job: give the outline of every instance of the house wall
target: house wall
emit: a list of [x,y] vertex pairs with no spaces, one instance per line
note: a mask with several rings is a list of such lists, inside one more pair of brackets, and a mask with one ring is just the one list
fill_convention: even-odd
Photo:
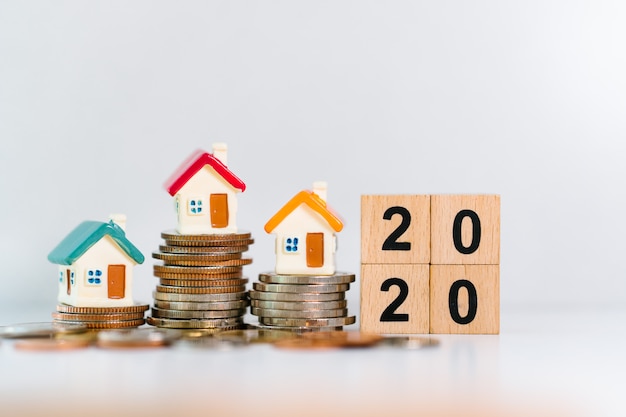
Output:
[[[281,274],[326,275],[331,275],[335,273],[335,263],[336,237],[333,230],[322,216],[303,204],[298,207],[277,226],[273,232],[276,236],[275,248],[276,256],[276,273]],[[307,233],[324,233],[324,265],[319,268],[311,268],[307,266],[306,257],[306,237]],[[298,237],[299,241],[298,250],[296,253],[287,253],[284,249],[284,240],[288,237]]]
[[[66,282],[59,282],[58,302],[80,307],[102,307],[129,306],[134,304],[132,295],[133,283],[133,269],[135,262],[123,252],[109,236],[105,236],[93,246],[71,266],[59,265],[59,271],[64,271],[69,268],[75,272],[75,281],[70,295],[68,297]],[[125,294],[123,299],[108,299],[107,274],[108,265],[126,265],[125,280]],[[87,273],[88,269],[100,269],[103,273],[100,285],[89,285],[87,281]]]
[[[178,222],[177,231],[182,234],[214,234],[233,233],[237,232],[236,213],[237,215],[237,202],[236,193],[239,191],[233,187],[210,167],[210,166],[206,166],[199,171],[183,186],[175,196],[178,200]],[[229,214],[229,219],[228,226],[224,228],[216,228],[212,227],[209,203],[210,194],[227,194]],[[194,198],[200,198],[204,200],[203,214],[199,215],[189,215],[187,205],[188,201]]]

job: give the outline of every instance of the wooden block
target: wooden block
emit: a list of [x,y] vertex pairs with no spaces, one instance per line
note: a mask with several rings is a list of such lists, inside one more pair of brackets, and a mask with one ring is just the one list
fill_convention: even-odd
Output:
[[500,325],[499,265],[431,265],[430,270],[430,333],[449,334],[498,334]]
[[360,325],[361,331],[382,334],[403,334],[428,333],[429,329],[429,265],[425,264],[388,265],[362,264],[361,269],[361,290]]
[[449,265],[454,264],[500,264],[500,195],[432,195],[431,200],[431,264]]
[[362,195],[361,200],[361,262],[367,264],[428,264],[430,260],[430,195]]

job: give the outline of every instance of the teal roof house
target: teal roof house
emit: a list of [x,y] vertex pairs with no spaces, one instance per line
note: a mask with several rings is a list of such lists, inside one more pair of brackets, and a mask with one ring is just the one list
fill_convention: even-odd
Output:
[[126,217],[122,215],[112,215],[110,222],[86,221],[80,224],[53,249],[48,256],[49,261],[59,266],[58,279],[59,285],[58,302],[79,307],[107,307],[130,306],[134,304],[132,295],[133,269],[135,265],[143,263],[145,257],[126,237],[125,229]]

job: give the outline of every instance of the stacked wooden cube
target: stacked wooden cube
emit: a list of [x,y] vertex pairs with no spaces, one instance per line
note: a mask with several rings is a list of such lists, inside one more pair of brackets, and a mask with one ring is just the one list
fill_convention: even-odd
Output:
[[363,195],[361,201],[361,331],[385,334],[461,333],[466,334],[499,334],[500,302],[499,298],[500,280],[500,197],[496,195]]

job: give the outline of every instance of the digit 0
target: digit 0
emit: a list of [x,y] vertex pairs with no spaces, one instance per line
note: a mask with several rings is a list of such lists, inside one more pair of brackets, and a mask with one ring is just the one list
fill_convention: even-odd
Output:
[[[449,294],[449,309],[451,317],[456,323],[465,325],[471,323],[474,319],[476,315],[478,306],[477,299],[477,292],[475,287],[469,280],[457,280],[451,286]],[[466,288],[468,292],[469,306],[467,314],[463,317],[459,314],[458,307],[458,297],[460,288]]]
[[[478,215],[473,210],[461,210],[454,218],[452,233],[453,233],[453,240],[455,248],[462,254],[472,254],[478,249],[481,238],[481,224]],[[462,222],[465,217],[469,217],[472,222],[472,240],[469,246],[463,246],[461,231]]]

